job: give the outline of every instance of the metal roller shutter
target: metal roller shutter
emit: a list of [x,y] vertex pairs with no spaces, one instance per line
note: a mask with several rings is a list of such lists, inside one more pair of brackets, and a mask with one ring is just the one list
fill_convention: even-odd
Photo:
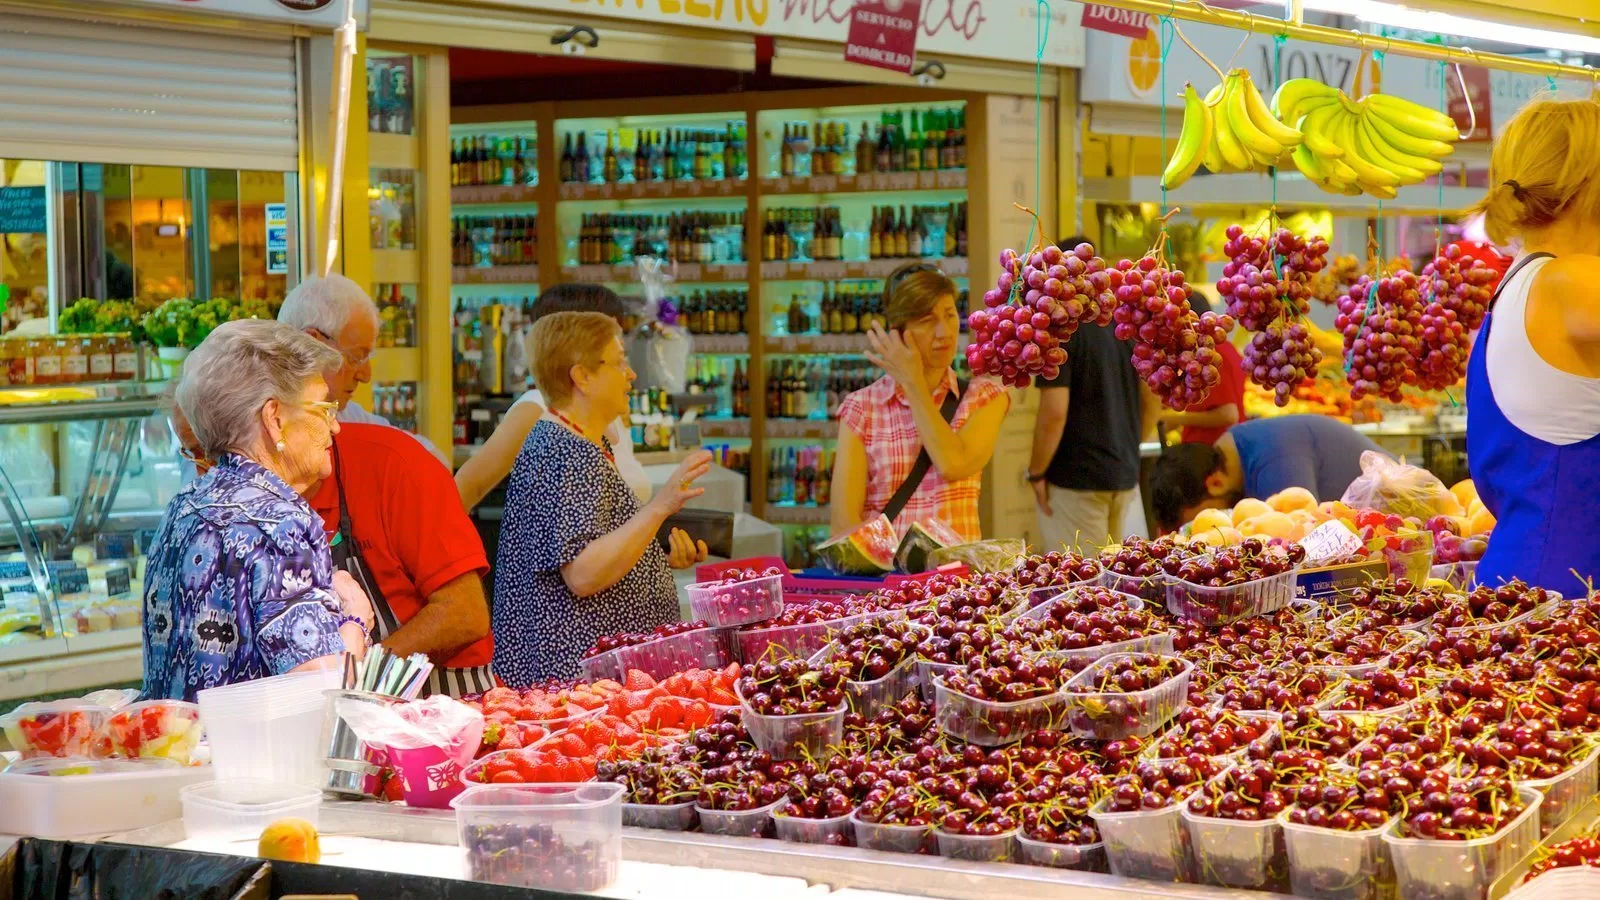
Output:
[[106,19],[71,19],[0,11],[0,157],[50,160],[288,171],[299,169],[295,44],[291,37],[255,38],[227,32],[202,32],[121,23]]
[[559,54],[572,51],[577,45],[571,42],[565,49],[551,44],[551,38],[578,26],[587,26],[598,35],[598,45],[583,50],[586,58],[749,71],[757,67],[753,36],[725,31],[725,37],[707,37],[707,32],[629,22],[598,16],[580,9],[569,15],[481,7],[461,8],[442,3],[413,0],[373,0],[369,40],[530,53]]

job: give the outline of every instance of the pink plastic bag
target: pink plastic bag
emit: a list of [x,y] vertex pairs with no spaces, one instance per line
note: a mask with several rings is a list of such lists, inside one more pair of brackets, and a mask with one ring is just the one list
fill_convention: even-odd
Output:
[[386,748],[389,759],[402,779],[402,789],[408,805],[430,808],[447,808],[449,801],[464,788],[459,777],[463,768],[471,762],[480,745],[484,729],[484,719],[481,712],[447,696],[437,695],[426,699],[390,707],[339,700],[338,713],[364,742]]

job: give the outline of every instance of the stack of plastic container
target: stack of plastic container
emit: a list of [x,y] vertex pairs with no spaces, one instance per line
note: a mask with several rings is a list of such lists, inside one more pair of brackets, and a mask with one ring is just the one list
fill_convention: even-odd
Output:
[[320,788],[327,776],[320,742],[326,691],[341,687],[339,670],[324,670],[272,677],[198,692],[198,704],[211,751],[216,780],[251,779]]

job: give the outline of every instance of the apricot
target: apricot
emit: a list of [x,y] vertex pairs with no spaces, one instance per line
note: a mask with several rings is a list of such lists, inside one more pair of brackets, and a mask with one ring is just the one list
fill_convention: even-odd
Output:
[[319,837],[316,827],[306,820],[292,817],[275,821],[264,829],[259,839],[258,854],[262,859],[319,864],[321,856]]
[[1469,478],[1461,481],[1450,487],[1450,491],[1464,508],[1473,500],[1478,499],[1479,495],[1473,480]]
[[1317,502],[1315,496],[1309,491],[1301,487],[1295,486],[1285,489],[1267,498],[1267,505],[1277,512],[1285,513],[1298,509],[1315,509]]
[[1205,509],[1196,514],[1190,528],[1190,534],[1198,538],[1203,532],[1214,529],[1234,526],[1234,521],[1227,511],[1216,509]]
[[1280,512],[1267,512],[1240,523],[1239,529],[1243,534],[1257,536],[1286,538],[1295,527],[1295,521],[1290,516]]
[[1273,511],[1266,503],[1256,498],[1243,498],[1234,505],[1232,513],[1232,524],[1236,526],[1240,523],[1263,513]]
[[1240,531],[1230,526],[1209,528],[1202,532],[1195,532],[1194,537],[1194,543],[1204,544],[1210,547],[1220,547],[1236,545],[1241,542],[1244,538]]
[[1491,532],[1496,523],[1495,517],[1486,509],[1480,508],[1478,512],[1471,516],[1470,523],[1470,535],[1479,535]]

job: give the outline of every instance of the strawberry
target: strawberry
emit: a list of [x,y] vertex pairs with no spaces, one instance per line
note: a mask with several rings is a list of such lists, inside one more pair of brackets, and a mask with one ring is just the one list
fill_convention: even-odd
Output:
[[625,675],[624,686],[629,690],[647,690],[656,686],[657,681],[648,674],[640,670],[629,670]]
[[630,705],[630,695],[626,693],[619,693],[611,698],[607,704],[607,712],[618,717],[626,716],[633,709]]
[[709,691],[706,699],[709,703],[721,706],[734,706],[738,704],[738,698],[731,690],[719,687]]
[[629,713],[625,718],[625,722],[636,730],[643,731],[652,728],[650,724],[650,713],[646,710],[640,709]]
[[650,720],[656,728],[673,728],[683,720],[683,706],[681,701],[675,698],[661,698],[652,702],[648,709]]
[[687,704],[683,714],[683,725],[692,728],[697,728],[709,724],[712,718],[713,712],[708,704],[702,701],[697,701]]
[[739,677],[741,670],[739,662],[732,662],[720,672],[721,677],[730,685]]
[[589,743],[581,736],[568,730],[557,742],[561,750],[569,755],[580,756],[589,751]]
[[387,768],[380,775],[382,787],[382,795],[384,799],[393,802],[404,800],[403,789],[403,783],[396,771],[391,768]]
[[627,707],[627,711],[631,712],[644,709],[648,706],[649,700],[647,691],[642,690],[638,691],[630,691],[625,694]]
[[522,732],[520,728],[512,727],[504,730],[500,738],[497,748],[502,750],[519,749],[524,746]]
[[624,690],[624,686],[612,679],[602,679],[593,683],[592,688],[596,693],[611,694]]
[[514,689],[506,687],[494,687],[483,695],[483,702],[485,706],[499,705],[508,702],[518,702],[522,696]]
[[502,723],[496,722],[486,723],[481,741],[480,747],[492,750],[503,749],[498,745],[508,729]]

